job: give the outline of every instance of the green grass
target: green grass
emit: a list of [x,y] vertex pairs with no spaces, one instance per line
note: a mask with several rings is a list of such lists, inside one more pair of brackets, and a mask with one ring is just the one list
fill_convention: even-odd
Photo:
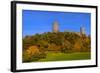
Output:
[[90,52],[85,52],[71,53],[66,53],[68,54],[62,53],[53,53],[49,52],[48,51],[47,56],[45,59],[41,59],[37,62],[51,61],[60,61],[73,60],[81,60],[90,59],[91,57]]

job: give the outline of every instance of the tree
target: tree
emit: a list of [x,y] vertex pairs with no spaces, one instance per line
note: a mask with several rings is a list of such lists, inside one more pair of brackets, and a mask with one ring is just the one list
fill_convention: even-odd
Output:
[[79,39],[75,42],[73,50],[75,52],[79,52],[83,49],[82,46],[83,45],[81,39]]
[[38,60],[38,55],[39,57],[40,52],[37,46],[30,46],[27,50],[23,52],[23,61],[25,62],[33,60],[34,62],[34,58],[36,60]]

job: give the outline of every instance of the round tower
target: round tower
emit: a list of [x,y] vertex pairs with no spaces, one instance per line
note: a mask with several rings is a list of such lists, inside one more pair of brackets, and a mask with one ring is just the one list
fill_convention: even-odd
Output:
[[59,30],[59,25],[57,21],[54,21],[53,26],[53,32],[57,33]]

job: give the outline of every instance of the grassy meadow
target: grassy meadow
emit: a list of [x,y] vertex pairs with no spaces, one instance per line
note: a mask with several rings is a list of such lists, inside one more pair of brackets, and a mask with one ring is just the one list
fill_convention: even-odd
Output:
[[84,60],[92,58],[91,57],[90,52],[84,52],[80,53],[82,52],[72,53],[67,53],[69,54],[61,53],[52,53],[50,52],[46,55],[48,56],[44,59],[42,59],[38,60],[42,62],[43,60],[43,62],[46,61],[62,61],[75,60]]

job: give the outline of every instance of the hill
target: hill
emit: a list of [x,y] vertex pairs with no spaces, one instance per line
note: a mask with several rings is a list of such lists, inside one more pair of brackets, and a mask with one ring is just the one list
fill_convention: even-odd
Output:
[[52,52],[53,53],[63,53],[67,54],[71,53],[84,52],[90,52],[91,46],[90,48],[91,44],[90,36],[85,36],[87,35],[83,34],[80,35],[75,32],[56,32],[58,33],[50,32],[46,32],[48,33],[36,34],[32,36],[27,36],[23,38],[23,62],[40,61],[38,60],[43,59],[47,57],[48,53]]

